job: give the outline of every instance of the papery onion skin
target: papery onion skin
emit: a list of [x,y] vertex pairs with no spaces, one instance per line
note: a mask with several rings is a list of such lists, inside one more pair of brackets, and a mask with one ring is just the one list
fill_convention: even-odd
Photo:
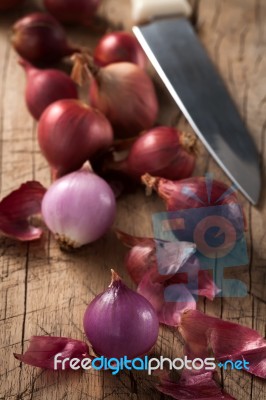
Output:
[[114,194],[108,184],[101,178],[95,174],[85,170],[81,170],[67,175],[55,181],[50,187],[43,198],[42,207],[42,215],[45,222],[49,229],[53,232],[61,247],[69,249],[81,247],[81,246],[95,241],[104,235],[112,225],[114,221],[116,210],[116,206]]
[[88,306],[84,316],[84,330],[95,352],[108,358],[113,357],[119,358],[125,356],[131,359],[146,354],[154,345],[158,336],[159,324],[158,319],[154,310],[150,303],[142,296],[130,289],[117,276],[112,282],[108,289],[96,297]]
[[76,85],[68,75],[61,71],[54,69],[48,69],[44,70],[36,68],[24,60],[20,60],[19,62],[24,68],[26,73],[27,79],[25,94],[26,103],[29,111],[33,117],[37,120],[39,119],[44,111],[48,106],[56,101],[63,99],[78,99],[78,94]]
[[213,371],[206,371],[205,369],[199,370],[188,369],[184,369],[179,380],[180,381],[175,382],[169,379],[168,375],[160,376],[160,384],[156,386],[160,392],[175,399],[180,400],[190,400],[194,399],[209,400],[237,400],[231,396],[227,393],[220,387],[214,379],[214,375]]
[[38,139],[41,150],[43,154],[51,166],[58,171],[58,176],[77,170],[89,159],[99,153],[105,150],[112,144],[113,138],[112,128],[106,117],[97,110],[77,100],[65,99],[67,100],[60,100],[52,104],[45,110],[40,119],[38,130]]
[[40,213],[42,200],[46,190],[38,181],[28,181],[20,186],[17,190],[15,190],[0,201],[0,232],[6,236],[14,238],[21,241],[29,241],[39,239],[42,234],[42,229],[31,224],[30,218]]
[[139,43],[135,37],[129,32],[120,31],[118,32],[114,32],[108,33],[102,37],[94,51],[94,60],[95,64],[101,67],[114,63],[121,62],[130,62],[138,65],[142,68],[145,68],[147,64],[147,58]]
[[13,8],[22,4],[26,0],[1,0],[0,3],[0,11],[5,11]]
[[[69,361],[64,362],[64,369],[71,369],[69,360],[73,358],[77,358],[81,361],[85,358],[93,359],[89,352],[90,350],[87,344],[79,340],[64,337],[46,336],[31,336],[29,347],[24,354],[14,354],[15,358],[24,363],[33,366],[51,370],[54,370],[55,362],[55,357],[59,352],[62,355],[57,359],[63,361],[66,357]],[[57,367],[58,370],[63,370],[63,362],[58,362]]]
[[100,3],[100,0],[44,0],[44,4],[47,10],[58,20],[64,23],[83,23],[89,22],[96,12],[98,7]]
[[195,152],[194,148],[196,139],[190,135],[179,131],[174,128],[161,126],[152,129],[140,135],[133,144],[126,159],[119,162],[106,163],[106,168],[112,170],[116,170],[124,173],[137,180],[145,173],[170,179],[184,179],[191,176],[195,167]]
[[142,130],[151,128],[155,122],[158,111],[158,103],[154,87],[150,77],[141,68],[136,65],[131,63],[122,62],[111,64],[102,68],[97,72],[95,78],[92,79],[89,92],[90,104],[105,114],[113,126],[115,136],[122,138],[134,136],[140,133]]
[[16,22],[13,27],[13,34],[11,40],[13,46],[20,56],[35,65],[47,65],[58,61],[64,57],[70,55],[74,52],[80,49],[70,46],[67,41],[66,34],[62,26],[58,23],[56,19],[49,14],[37,12],[27,15]]

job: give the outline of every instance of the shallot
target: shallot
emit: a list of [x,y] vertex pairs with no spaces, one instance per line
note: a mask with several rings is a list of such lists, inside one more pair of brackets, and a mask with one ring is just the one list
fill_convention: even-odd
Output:
[[62,248],[77,248],[94,241],[104,235],[111,226],[114,221],[116,210],[115,198],[111,188],[104,180],[93,173],[83,169],[65,176],[57,180],[50,186],[43,199],[42,204],[42,215],[45,222],[48,227],[53,233]]
[[38,128],[38,138],[40,147],[43,154],[49,163],[57,172],[57,176],[61,176],[67,173],[79,169],[89,159],[106,150],[112,144],[113,138],[112,128],[109,122],[101,112],[93,108],[78,100],[67,99],[65,100],[60,100],[50,105],[41,116]]
[[80,50],[78,48],[73,46],[68,43],[65,31],[55,18],[48,14],[39,12],[36,12],[28,15],[22,18],[15,23],[13,27],[13,33],[11,41],[15,49],[21,57],[35,65],[43,64],[45,65],[53,63],[58,61],[64,57],[68,56]]
[[77,99],[78,97],[77,89],[75,84],[68,75],[61,71],[54,69],[50,69],[44,70],[36,68],[24,60],[20,60],[20,64],[24,67],[26,73],[27,81],[25,96],[27,106],[32,116],[37,120],[38,120],[46,108],[55,101],[63,99]]
[[107,290],[96,297],[89,305],[84,316],[84,330],[95,352],[106,357],[114,357],[118,358],[126,356],[130,359],[143,355],[151,350],[157,340],[159,327],[158,319],[152,305],[142,296],[129,288],[124,284],[119,276],[112,270],[112,281]]
[[142,175],[146,173],[170,179],[184,179],[190,177],[195,167],[195,137],[179,131],[175,128],[160,126],[145,132],[137,138],[130,149],[127,157],[121,161],[115,162],[116,161],[106,162],[105,169],[109,170],[118,171],[126,174],[135,179],[139,180]]
[[108,33],[104,36],[100,40],[94,51],[94,60],[95,64],[101,67],[114,63],[119,62],[129,62],[134,63],[138,65],[143,69],[147,64],[147,58],[139,43],[135,37],[129,32],[120,31],[118,32],[114,32]]

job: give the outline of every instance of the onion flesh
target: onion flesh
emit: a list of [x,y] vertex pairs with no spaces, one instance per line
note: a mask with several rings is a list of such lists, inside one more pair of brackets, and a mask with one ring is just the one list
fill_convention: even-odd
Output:
[[62,248],[77,248],[81,246],[95,241],[104,235],[112,225],[114,221],[116,210],[115,197],[110,187],[104,180],[93,173],[85,170],[81,170],[67,175],[55,181],[46,192],[42,202],[42,215],[45,222],[48,227],[54,234],[56,239]]

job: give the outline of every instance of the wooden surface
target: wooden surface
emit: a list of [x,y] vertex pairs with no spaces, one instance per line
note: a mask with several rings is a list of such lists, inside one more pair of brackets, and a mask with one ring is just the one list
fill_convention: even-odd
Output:
[[[109,284],[110,277],[109,268],[114,267],[130,283],[123,269],[124,248],[111,232],[100,241],[73,254],[62,253],[51,236],[46,232],[39,242],[24,244],[5,238],[0,238],[1,268],[0,313],[0,399],[47,399],[52,400],[105,399],[116,400],[120,399],[157,400],[166,398],[155,391],[153,387],[154,377],[150,378],[146,373],[122,373],[114,377],[110,373],[92,372],[87,373],[72,372],[58,373],[44,371],[20,364],[13,356],[13,352],[21,353],[26,349],[30,335],[61,335],[84,340],[82,317],[87,304]],[[259,148],[265,188],[266,132],[266,2],[262,0],[203,0],[193,3],[195,10],[194,17],[201,39],[225,80]],[[49,168],[40,154],[36,140],[36,125],[26,110],[23,97],[24,83],[24,73],[17,64],[17,57],[9,43],[11,22],[27,11],[24,9],[15,14],[0,16],[0,130],[1,144],[0,151],[1,173],[0,178],[1,198],[27,180],[36,179],[48,186],[50,181]],[[249,224],[247,236],[250,256],[250,265],[232,270],[232,274],[247,283],[250,295],[244,299],[217,299],[212,303],[208,301],[200,302],[199,307],[211,314],[252,327],[264,334],[265,319],[266,211],[266,193],[264,189],[259,207],[253,208],[242,198]],[[142,189],[136,194],[119,199],[116,226],[132,234],[151,235],[151,213],[163,209],[162,204],[155,195],[147,199]],[[242,372],[225,372],[221,378],[224,388],[237,399],[262,400],[266,398],[265,386],[262,381]],[[174,358],[181,355],[178,336],[174,329],[161,328],[155,353]],[[117,23],[124,20],[128,27],[129,2],[122,0],[106,0],[101,10]],[[196,174],[203,174],[207,171],[213,172],[216,178],[229,182],[201,145]],[[177,121],[180,128],[191,131],[189,126],[167,97],[162,95],[164,100],[161,121],[170,122]],[[98,38],[86,29],[78,30],[71,28],[68,32],[81,43],[93,45]]]

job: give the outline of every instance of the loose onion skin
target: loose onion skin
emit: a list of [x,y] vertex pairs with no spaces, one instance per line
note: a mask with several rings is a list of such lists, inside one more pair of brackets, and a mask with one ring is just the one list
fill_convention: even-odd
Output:
[[90,107],[80,101],[68,99],[70,100],[60,100],[50,105],[41,116],[38,128],[38,139],[41,150],[43,154],[51,166],[56,170],[58,176],[77,170],[89,159],[97,155],[108,148],[112,144],[113,138],[112,128],[106,117],[97,110]]
[[119,138],[131,137],[139,134],[142,130],[147,129],[152,127],[156,119],[158,111],[158,103],[152,81],[146,73],[141,68],[134,64],[127,62],[111,64],[98,70],[91,82],[89,96],[91,105],[105,114],[113,126],[115,136]]
[[77,99],[78,97],[77,88],[74,82],[68,75],[61,71],[54,69],[41,70],[34,67],[24,60],[20,60],[20,64],[24,67],[27,78],[27,82],[25,94],[26,103],[29,111],[37,121],[47,107],[54,102],[63,99]]
[[119,62],[130,62],[138,65],[143,69],[147,64],[147,58],[145,54],[137,40],[132,34],[128,32],[121,31],[119,32],[113,32],[109,33],[102,37],[94,51],[94,60],[95,64],[101,67],[114,63]]
[[95,14],[100,3],[100,0],[44,0],[44,4],[47,10],[58,20],[65,23],[77,23],[88,22],[93,16]]
[[50,187],[43,198],[42,205],[42,215],[45,222],[48,227],[54,234],[57,240],[62,248],[77,248],[94,241],[104,235],[111,226],[115,218],[116,206],[114,194],[108,184],[102,178],[91,172],[84,170],[79,170],[63,177],[55,181]]
[[22,4],[26,0],[1,0],[0,3],[0,11],[5,11],[13,8]]
[[68,44],[65,32],[62,26],[51,15],[39,12],[27,15],[16,22],[13,27],[13,34],[11,40],[13,46],[20,56],[35,65],[47,65],[58,61],[62,58],[71,54],[79,49],[72,47]]
[[112,282],[106,291],[96,297],[89,305],[84,316],[84,330],[95,352],[109,358],[114,357],[118,358],[126,356],[130,359],[143,355],[151,349],[157,340],[159,327],[159,323],[155,311],[150,303],[142,296],[128,288],[114,272],[112,272],[113,276]]

